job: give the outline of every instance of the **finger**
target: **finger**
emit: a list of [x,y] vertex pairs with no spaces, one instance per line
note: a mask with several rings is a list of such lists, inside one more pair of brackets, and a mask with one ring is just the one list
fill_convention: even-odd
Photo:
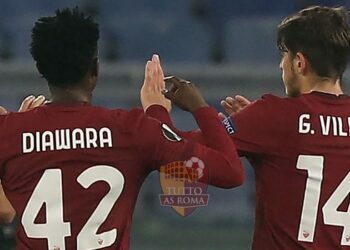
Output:
[[175,99],[175,93],[168,90],[163,90],[162,93],[165,97],[171,101],[174,101]]
[[[225,99],[227,103],[229,103],[231,106],[234,112],[237,112],[244,108],[246,106],[250,104],[250,101],[249,101],[245,98],[241,96],[236,96],[234,98],[230,97],[228,97]],[[238,97],[238,99],[236,98]],[[241,97],[243,98],[240,98]]]
[[223,99],[220,103],[223,108],[226,107],[231,108],[232,110],[232,108],[231,104],[224,100]]
[[218,116],[221,121],[223,121],[227,118],[226,117],[221,111],[220,113],[219,111]]
[[175,81],[175,80],[179,82],[188,83],[190,83],[190,81],[188,81],[177,76],[175,76],[171,75],[173,76],[168,76],[164,77],[164,81],[171,82],[171,81]]
[[169,91],[174,92],[175,93],[178,89],[173,83],[169,89]]
[[240,95],[236,95],[235,98],[239,103],[248,105],[249,103],[250,105],[251,101],[244,97]]
[[145,87],[149,87],[152,77],[151,76],[151,61],[148,60],[145,66],[145,78],[144,85]]
[[234,105],[236,101],[235,100],[235,99],[231,97],[227,97],[226,96],[225,101],[232,106]]
[[156,89],[158,87],[158,83],[160,79],[159,78],[159,74],[157,58],[159,56],[155,54],[152,57],[152,66],[153,70],[152,77],[153,75],[152,83],[151,83],[154,88]]
[[231,97],[226,97],[225,101],[229,104],[234,112],[237,112],[240,108],[241,110],[241,104],[235,99]]
[[45,96],[41,95],[39,95],[32,103],[29,108],[32,109],[36,107],[38,107],[44,104],[45,100],[46,100]]
[[165,76],[164,79],[164,81],[171,81],[172,78],[175,78],[175,76]]
[[177,88],[179,88],[183,86],[188,83],[189,83],[189,82],[180,78],[175,76],[170,76],[172,77],[165,77],[164,79],[166,83],[171,83]]
[[179,88],[181,85],[180,81],[174,76],[167,76],[169,77],[165,77],[164,80],[166,83],[171,84],[172,84],[172,87],[175,88]]
[[163,89],[165,88],[164,73],[161,65],[159,56],[157,55],[156,59],[157,63],[158,73],[158,87],[159,89]]
[[160,60],[158,55],[156,54],[152,57],[154,57],[155,69],[155,80],[154,85],[157,90],[160,90],[165,88],[165,84],[163,79],[164,77],[160,64]]
[[234,113],[235,111],[231,105],[225,101],[223,101],[225,100],[221,101],[221,103],[220,103],[226,114],[230,116],[230,115]]
[[23,100],[21,105],[18,111],[19,112],[23,112],[27,111],[34,100],[36,98],[32,95],[31,95],[27,97]]
[[8,112],[4,107],[0,106],[0,115],[3,115],[8,113]]
[[157,59],[159,71],[162,78],[163,80],[164,77],[164,73],[162,68],[160,59],[159,55],[157,55]]
[[180,103],[182,102],[178,102],[178,97],[176,93],[168,91],[169,90],[166,90],[162,91],[162,92],[165,97],[166,98],[171,101],[171,103],[176,105],[180,108],[186,111],[187,111],[189,110]]

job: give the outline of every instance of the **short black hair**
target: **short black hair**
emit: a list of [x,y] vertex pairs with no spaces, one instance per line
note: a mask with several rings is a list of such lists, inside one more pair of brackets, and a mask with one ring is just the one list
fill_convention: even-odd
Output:
[[67,8],[56,11],[54,16],[44,17],[39,18],[32,29],[32,39],[30,51],[42,76],[47,80],[50,85],[62,87],[66,87],[80,82],[88,71],[97,52],[97,45],[99,37],[99,29],[98,25],[90,16],[83,15],[77,7],[72,9]]
[[300,51],[310,62],[312,68],[317,75],[324,77],[341,78],[346,68],[350,52],[350,30],[347,22],[348,14],[347,10],[343,7],[331,8],[333,7],[312,6],[298,12],[284,19],[278,27],[277,44],[278,48],[282,51],[290,51],[293,56]]

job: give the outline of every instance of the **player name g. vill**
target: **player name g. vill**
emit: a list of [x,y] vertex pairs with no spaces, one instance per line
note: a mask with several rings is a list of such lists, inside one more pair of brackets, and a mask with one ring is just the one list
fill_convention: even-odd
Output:
[[104,127],[99,129],[91,128],[60,129],[52,131],[32,132],[27,132],[22,134],[22,145],[23,153],[40,152],[47,151],[76,149],[81,148],[81,149],[98,148],[112,147],[112,134],[110,128]]
[[326,115],[318,115],[317,118],[319,125],[314,124],[316,119],[312,119],[311,114],[303,114],[299,116],[299,134],[312,134],[319,133],[324,136],[333,136],[346,137],[350,136],[350,117],[345,117]]

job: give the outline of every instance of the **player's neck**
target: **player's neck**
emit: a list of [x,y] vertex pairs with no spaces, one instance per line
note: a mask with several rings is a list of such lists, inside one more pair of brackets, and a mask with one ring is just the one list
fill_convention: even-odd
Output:
[[303,90],[302,89],[302,93],[309,93],[313,91],[321,92],[335,95],[339,95],[344,94],[343,90],[342,90],[340,81],[339,79],[321,78],[316,78],[312,79],[309,80],[312,80],[302,86],[305,86]]
[[69,88],[64,89],[60,88],[50,87],[51,93],[51,102],[56,103],[70,103],[83,102],[90,103],[92,98],[92,93],[83,89],[79,87]]

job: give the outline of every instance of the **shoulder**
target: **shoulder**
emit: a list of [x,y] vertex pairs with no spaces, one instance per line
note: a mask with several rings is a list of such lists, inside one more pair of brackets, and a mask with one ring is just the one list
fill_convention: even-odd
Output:
[[294,98],[286,97],[281,97],[274,95],[270,94],[266,94],[261,96],[261,98],[255,101],[250,105],[245,108],[247,115],[249,114],[252,115],[257,114],[267,116],[275,116],[277,115],[282,116],[287,115],[289,111],[290,112],[294,113],[294,109],[299,109],[300,105],[300,98],[298,97]]
[[241,111],[236,114],[238,116],[252,116],[257,115],[257,114],[266,116],[270,114],[278,113],[279,111],[283,109],[284,106],[288,104],[289,100],[288,99],[290,98],[283,98],[270,94],[266,94],[261,96],[262,97],[254,101],[249,105],[247,106]]
[[116,108],[118,109],[113,109],[109,110],[109,111],[114,119],[118,121],[118,123],[133,123],[145,117],[146,116],[144,112],[141,108],[134,108],[129,110]]
[[118,128],[125,132],[130,132],[134,131],[138,129],[146,129],[153,126],[155,123],[159,123],[158,121],[148,115],[144,113],[143,109],[139,108],[134,108],[129,110],[121,109],[114,109],[110,110],[111,113],[113,118],[113,122],[117,125]]
[[293,98],[285,97],[281,97],[271,94],[263,94],[260,99],[256,100],[253,104],[258,105],[271,106],[275,106],[273,107],[277,108],[279,107],[274,105],[278,104],[281,105],[285,105],[289,103],[293,102]]
[[270,94],[266,94],[246,107],[244,109],[233,115],[233,122],[237,128],[243,129],[253,127],[260,130],[271,130],[271,131],[282,128],[290,121],[296,112],[293,110],[299,105],[295,105],[295,98],[284,98],[280,97]]
[[7,126],[9,122],[10,124],[11,122],[11,127],[16,126],[16,124],[21,124],[24,117],[28,117],[28,113],[34,111],[28,111],[26,112],[10,112],[6,114],[0,115],[0,126]]

